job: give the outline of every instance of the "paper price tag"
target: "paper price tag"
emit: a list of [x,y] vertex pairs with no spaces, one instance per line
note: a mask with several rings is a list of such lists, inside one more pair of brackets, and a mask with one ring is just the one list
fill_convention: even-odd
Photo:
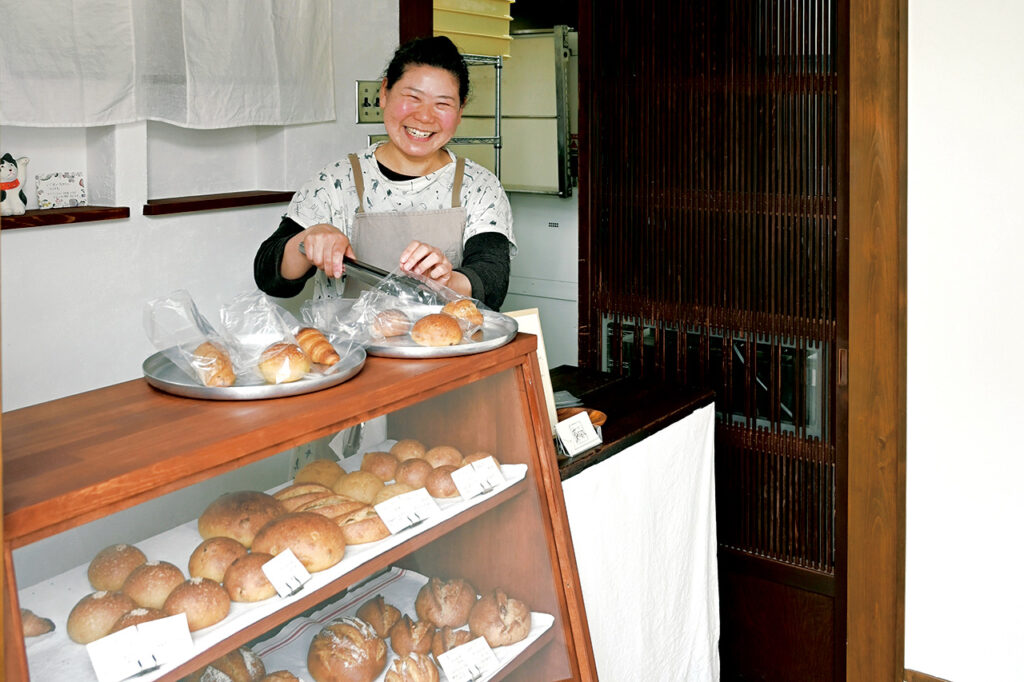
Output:
[[496,487],[504,483],[504,477],[492,457],[475,461],[452,472],[452,479],[457,489],[465,500],[491,491]]
[[263,565],[262,569],[267,578],[281,597],[288,597],[300,591],[303,585],[312,578],[310,574],[290,549],[286,549]]
[[419,524],[442,511],[437,503],[422,487],[410,492],[398,495],[379,504],[374,507],[382,521],[393,534]]
[[169,661],[186,659],[192,655],[193,645],[185,613],[129,627],[87,644],[86,648],[98,682],[118,682],[158,668]]
[[479,637],[463,645],[455,647],[444,653],[437,659],[441,666],[449,682],[472,682],[500,668],[500,663],[493,651],[487,644],[483,637]]
[[590,419],[589,415],[584,411],[572,416],[556,424],[556,433],[567,455],[571,457],[602,443],[602,438],[597,432]]

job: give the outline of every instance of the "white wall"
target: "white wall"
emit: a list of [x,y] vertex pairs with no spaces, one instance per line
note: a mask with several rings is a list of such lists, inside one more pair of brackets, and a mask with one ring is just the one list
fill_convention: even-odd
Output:
[[1020,351],[1024,328],[1024,211],[1021,204],[1024,155],[1024,54],[1020,49],[1020,26],[1024,24],[1024,4],[1016,0],[909,0],[908,333],[906,667],[957,682],[1021,679],[1020,644],[1024,639],[1024,591],[1018,578],[1024,558],[1021,524],[1024,519],[1024,452],[1019,435],[1024,413],[1024,367]]

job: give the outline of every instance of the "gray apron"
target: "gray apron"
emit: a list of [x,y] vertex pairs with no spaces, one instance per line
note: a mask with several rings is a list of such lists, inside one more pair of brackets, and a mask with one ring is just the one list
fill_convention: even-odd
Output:
[[[455,268],[460,265],[463,251],[463,237],[467,215],[465,207],[461,206],[460,194],[466,160],[460,156],[456,160],[455,175],[452,192],[451,208],[419,211],[388,211],[368,213],[364,211],[364,184],[359,159],[354,153],[349,158],[353,171],[359,205],[354,217],[349,239],[358,260],[390,272],[397,268],[400,254],[411,241],[416,240],[440,248]],[[337,296],[338,282],[328,281],[322,270],[317,271],[317,297]],[[345,298],[357,298],[360,292],[371,287],[348,276],[344,289]]]

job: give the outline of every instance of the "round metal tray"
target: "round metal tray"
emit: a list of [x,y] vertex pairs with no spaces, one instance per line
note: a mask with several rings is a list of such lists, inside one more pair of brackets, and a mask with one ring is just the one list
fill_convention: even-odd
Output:
[[[450,346],[433,347],[417,345],[408,334],[390,338],[382,342],[369,344],[366,349],[370,355],[395,358],[414,358],[418,359],[447,357],[469,355],[484,352],[498,348],[510,342],[518,331],[518,322],[513,318],[493,311],[483,310],[484,322],[481,329],[482,335],[481,339]],[[437,306],[432,312],[438,312],[441,306]]]
[[236,385],[228,387],[209,387],[198,383],[180,368],[162,351],[147,358],[143,364],[144,377],[150,385],[165,392],[184,397],[213,400],[251,400],[275,398],[297,395],[318,391],[343,383],[360,372],[365,363],[367,353],[360,347],[354,346],[348,354],[335,366],[330,374],[311,376],[293,382],[281,384],[270,384]]

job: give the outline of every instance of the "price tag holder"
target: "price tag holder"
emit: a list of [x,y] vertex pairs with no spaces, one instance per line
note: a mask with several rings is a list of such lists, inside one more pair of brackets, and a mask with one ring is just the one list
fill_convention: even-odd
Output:
[[593,425],[587,412],[582,411],[556,424],[555,430],[559,440],[567,455],[571,457],[579,454],[602,443],[602,438]]
[[304,585],[311,578],[310,574],[290,549],[286,549],[262,565],[262,569],[267,578],[281,597],[289,597],[300,591]]
[[490,457],[475,461],[452,472],[452,479],[461,496],[466,499],[490,492],[496,487],[502,485],[505,481],[503,474],[493,458]]
[[171,661],[179,661],[191,657],[194,645],[189,631],[185,613],[172,616],[129,627],[87,644],[86,648],[98,682],[119,682],[152,671]]
[[436,502],[423,487],[410,492],[395,496],[379,504],[374,507],[382,521],[393,534],[419,524],[442,511]]
[[437,658],[449,682],[473,682],[499,669],[501,665],[493,651],[487,644],[483,637],[479,637],[465,644],[453,648],[442,654]]

